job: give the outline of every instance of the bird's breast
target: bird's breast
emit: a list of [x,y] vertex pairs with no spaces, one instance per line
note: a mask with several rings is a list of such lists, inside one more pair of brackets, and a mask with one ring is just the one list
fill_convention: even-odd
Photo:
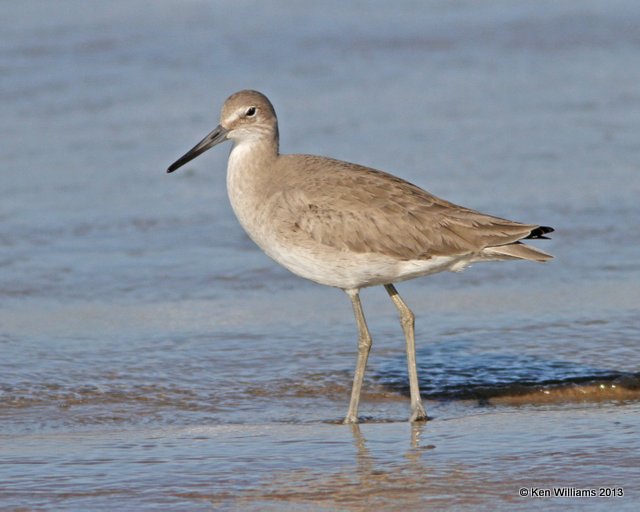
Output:
[[251,239],[266,252],[269,253],[269,246],[274,242],[274,232],[277,228],[277,220],[269,212],[272,193],[272,181],[269,177],[269,167],[263,162],[250,158],[243,150],[243,146],[238,146],[233,149],[229,159],[227,174],[227,191],[232,208],[240,224]]

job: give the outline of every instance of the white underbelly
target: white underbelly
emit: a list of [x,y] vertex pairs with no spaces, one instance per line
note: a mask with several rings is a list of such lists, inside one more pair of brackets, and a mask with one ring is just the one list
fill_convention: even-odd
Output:
[[380,254],[339,251],[329,247],[319,245],[314,248],[306,248],[270,243],[268,247],[261,247],[267,255],[296,275],[324,285],[346,289],[354,289],[397,282],[444,271],[461,271],[474,260],[471,255],[451,257],[447,256],[437,256],[424,260],[401,260]]

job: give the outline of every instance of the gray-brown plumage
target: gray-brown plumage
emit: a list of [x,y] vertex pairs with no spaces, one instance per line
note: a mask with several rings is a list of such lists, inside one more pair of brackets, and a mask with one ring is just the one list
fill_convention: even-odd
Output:
[[356,423],[360,392],[371,341],[359,298],[359,288],[383,284],[399,312],[406,340],[413,422],[427,418],[420,396],[415,362],[414,315],[400,297],[392,283],[445,270],[458,271],[477,261],[519,259],[543,262],[552,258],[549,254],[521,242],[526,239],[543,238],[554,229],[533,224],[523,224],[477,212],[438,198],[410,183],[384,172],[330,158],[306,155],[280,155],[279,150],[277,119],[272,105],[264,95],[255,91],[241,91],[228,98],[223,107],[219,126],[169,168],[170,173],[221,141],[229,139],[234,143],[228,162],[227,187],[233,209],[246,232],[269,256],[296,274],[319,283],[344,289],[351,300],[359,332],[358,359],[346,423]]
[[[465,253],[481,254],[488,249],[486,256],[545,261],[552,257],[538,249],[518,243],[536,232],[549,233],[551,228],[519,223],[474,211],[443,200],[401,179],[384,172],[332,159],[307,155],[282,155],[273,170],[275,192],[269,197],[280,206],[274,205],[273,211],[282,210],[283,222],[293,222],[292,227],[319,243],[341,250],[362,253],[378,253],[404,260],[421,259]],[[287,172],[295,167],[296,173]]]

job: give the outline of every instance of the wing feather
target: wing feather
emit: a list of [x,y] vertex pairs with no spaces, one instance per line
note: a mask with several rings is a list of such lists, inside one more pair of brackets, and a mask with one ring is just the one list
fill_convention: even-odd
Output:
[[280,181],[287,184],[286,188],[279,187],[273,198],[282,214],[281,220],[294,219],[294,228],[301,237],[307,236],[311,241],[345,251],[379,253],[402,259],[427,259],[435,256],[479,253],[486,248],[508,245],[537,233],[538,225],[524,224],[484,214],[443,200],[404,180],[380,171],[340,161],[317,157],[304,155],[304,172]]

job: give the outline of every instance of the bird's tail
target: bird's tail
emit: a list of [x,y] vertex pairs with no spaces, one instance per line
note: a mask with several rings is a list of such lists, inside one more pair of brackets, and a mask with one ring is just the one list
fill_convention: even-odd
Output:
[[543,251],[520,242],[516,242],[514,243],[500,246],[488,247],[481,252],[492,259],[503,260],[514,259],[533,260],[531,261],[544,262],[553,258],[553,256]]

